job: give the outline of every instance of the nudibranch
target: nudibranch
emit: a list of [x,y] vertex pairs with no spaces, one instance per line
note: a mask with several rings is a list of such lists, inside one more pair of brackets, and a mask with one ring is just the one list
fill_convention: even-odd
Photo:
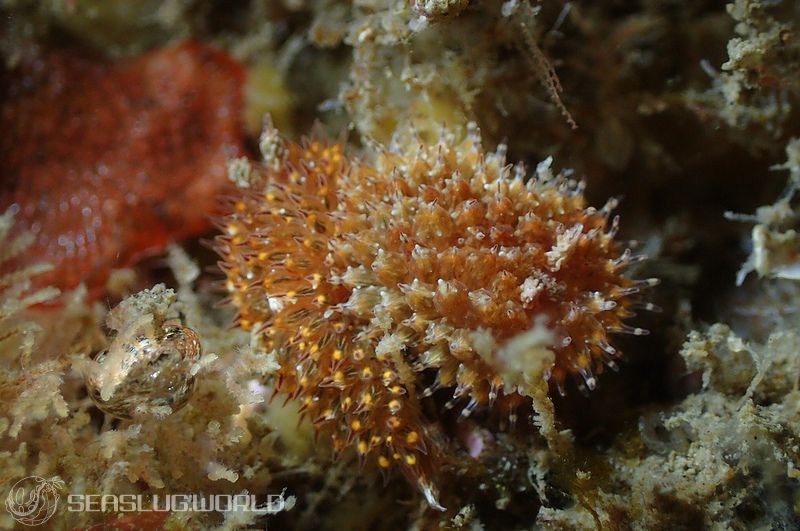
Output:
[[318,132],[298,144],[283,140],[270,128],[261,140],[265,163],[240,167],[236,177],[242,189],[219,224],[223,233],[215,241],[231,302],[238,310],[238,326],[255,332],[265,349],[277,352],[281,366],[275,383],[278,391],[300,401],[302,410],[318,428],[327,430],[337,451],[351,446],[363,460],[372,460],[382,469],[398,468],[422,490],[432,508],[440,508],[434,478],[444,450],[426,425],[421,403],[442,388],[453,392],[449,406],[460,403],[465,417],[475,409],[523,401],[516,389],[507,389],[491,355],[476,347],[477,332],[500,346],[542,321],[552,332],[554,361],[548,377],[559,389],[570,376],[585,388],[595,388],[597,374],[621,356],[608,337],[615,333],[646,334],[645,330],[626,325],[641,291],[655,280],[634,281],[623,274],[636,257],[615,239],[619,219],[611,217],[614,200],[599,210],[586,205],[582,183],[552,172],[546,160],[529,179],[523,166],[507,166],[504,147],[485,154],[477,128],[472,126],[463,141],[445,132],[436,144],[394,142],[391,148],[373,146],[374,155],[362,160],[346,155],[343,142],[331,142]]

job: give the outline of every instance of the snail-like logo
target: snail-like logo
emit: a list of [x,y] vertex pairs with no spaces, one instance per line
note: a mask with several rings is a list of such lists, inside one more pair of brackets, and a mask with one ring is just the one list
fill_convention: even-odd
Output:
[[12,518],[23,525],[32,526],[40,525],[50,519],[58,508],[59,492],[66,486],[58,476],[48,479],[36,476],[28,476],[17,481],[12,487],[6,499],[5,505]]

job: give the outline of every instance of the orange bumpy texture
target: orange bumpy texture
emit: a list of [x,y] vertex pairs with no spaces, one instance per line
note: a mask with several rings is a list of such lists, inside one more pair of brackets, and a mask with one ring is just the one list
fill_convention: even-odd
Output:
[[37,239],[25,257],[30,263],[45,262],[54,266],[54,270],[36,279],[38,284],[69,289],[84,281],[93,297],[103,293],[111,268],[128,266],[143,254],[161,251],[169,242],[197,235],[210,228],[209,214],[219,214],[218,194],[227,186],[226,159],[244,152],[240,117],[245,69],[226,54],[192,41],[146,53],[140,57],[113,62],[84,56],[74,51],[49,52],[18,67],[0,90],[0,159],[4,160],[0,183],[0,210],[11,208],[21,229],[31,232]]
[[329,143],[319,134],[299,145],[276,140],[267,163],[254,168],[247,189],[231,204],[232,213],[219,223],[224,233],[216,241],[231,300],[238,310],[238,325],[258,332],[265,349],[276,349],[281,363],[276,389],[302,401],[302,409],[319,428],[329,428],[336,450],[352,445],[362,458],[374,458],[381,469],[397,466],[422,489],[432,506],[437,506],[433,475],[441,450],[427,431],[419,403],[438,389],[452,388],[454,399],[465,403],[462,415],[502,399],[521,401],[516,389],[505,389],[499,368],[474,345],[476,331],[490,333],[496,345],[502,345],[544,319],[554,334],[555,363],[549,375],[560,386],[569,375],[591,388],[596,383],[593,374],[619,355],[607,340],[611,332],[645,333],[624,324],[635,293],[650,281],[636,282],[621,275],[632,258],[613,238],[617,222],[608,220],[612,202],[600,211],[585,205],[581,184],[550,172],[547,162],[539,166],[536,176],[526,181],[524,168],[507,166],[503,149],[485,154],[475,129],[460,143],[445,135],[437,145],[415,144],[413,148],[377,149],[373,163],[347,158],[342,143]]

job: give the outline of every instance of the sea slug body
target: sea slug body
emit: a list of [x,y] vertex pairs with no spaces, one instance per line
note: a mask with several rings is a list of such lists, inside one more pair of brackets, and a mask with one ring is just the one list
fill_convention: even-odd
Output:
[[623,274],[636,258],[614,239],[619,221],[611,216],[614,200],[600,210],[586,206],[581,183],[553,173],[547,160],[530,179],[521,165],[507,166],[504,147],[486,154],[474,125],[462,141],[445,132],[437,143],[395,141],[390,148],[375,146],[370,162],[347,156],[342,142],[330,143],[318,132],[300,144],[284,141],[270,128],[264,134],[265,163],[239,171],[241,194],[230,202],[231,214],[218,222],[223,233],[215,239],[231,302],[238,310],[238,325],[256,332],[265,349],[277,351],[281,364],[276,390],[300,401],[305,415],[331,434],[335,450],[352,447],[362,459],[371,459],[382,469],[398,468],[421,489],[432,507],[439,508],[435,476],[444,449],[428,428],[420,404],[449,390],[447,408],[459,404],[463,417],[480,407],[512,408],[524,399],[515,388],[507,388],[490,345],[499,347],[544,321],[551,332],[554,361],[548,376],[559,390],[570,376],[583,388],[594,388],[597,374],[621,356],[608,337],[618,332],[642,335],[647,331],[626,325],[641,290],[656,281],[634,281]]

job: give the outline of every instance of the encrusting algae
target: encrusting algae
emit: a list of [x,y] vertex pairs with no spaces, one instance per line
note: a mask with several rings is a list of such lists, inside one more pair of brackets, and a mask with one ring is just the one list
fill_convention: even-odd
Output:
[[0,185],[0,210],[10,209],[16,213],[17,226],[33,234],[34,242],[21,258],[27,264],[43,262],[51,264],[53,270],[37,276],[32,282],[39,287],[54,285],[65,292],[85,283],[93,300],[103,297],[112,269],[129,266],[148,255],[163,252],[169,243],[201,234],[209,228],[208,216],[219,211],[217,198],[229,184],[225,176],[225,161],[245,151],[240,115],[245,70],[223,51],[191,41],[152,51],[134,59],[110,61],[67,49],[22,63],[0,92],[0,128],[9,133],[0,138],[0,157],[4,162]]
[[318,132],[298,145],[284,140],[269,126],[261,139],[265,163],[256,166],[239,160],[231,175],[243,190],[231,205],[232,213],[219,223],[224,233],[215,240],[231,301],[238,311],[238,325],[256,332],[265,350],[276,351],[281,365],[276,390],[302,402],[302,412],[320,429],[329,429],[336,452],[351,445],[362,459],[372,458],[382,470],[397,467],[422,490],[432,508],[440,508],[434,482],[444,446],[425,421],[420,402],[443,388],[453,393],[445,408],[461,404],[464,418],[477,408],[494,407],[515,419],[517,407],[525,401],[523,388],[507,384],[499,348],[543,322],[551,332],[554,361],[548,377],[561,392],[568,376],[582,389],[593,389],[604,364],[614,368],[620,353],[609,341],[610,333],[646,334],[645,330],[623,324],[636,307],[654,309],[652,305],[638,302],[639,292],[656,280],[634,281],[623,274],[636,257],[614,238],[619,220],[611,217],[614,199],[599,210],[586,205],[582,183],[552,172],[548,158],[528,180],[523,165],[507,166],[504,147],[485,154],[477,128],[472,125],[463,141],[444,131],[439,142],[428,146],[416,138],[404,143],[398,136],[389,149],[376,146],[374,162],[348,157],[341,142],[329,142]]

